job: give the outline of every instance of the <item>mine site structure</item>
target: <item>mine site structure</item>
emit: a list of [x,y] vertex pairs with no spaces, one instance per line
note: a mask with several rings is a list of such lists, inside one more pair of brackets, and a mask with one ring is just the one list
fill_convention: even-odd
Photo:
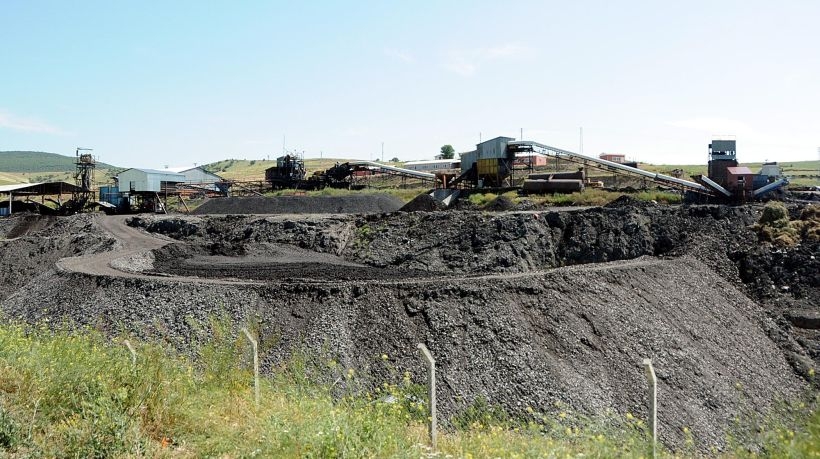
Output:
[[95,196],[94,184],[95,180],[96,158],[90,153],[94,149],[81,147],[77,147],[75,151],[75,172],[74,176],[76,188],[72,194],[72,198],[65,203],[58,203],[58,209],[60,209],[60,213],[69,214],[81,211],[85,208],[89,201],[93,201]]
[[135,168],[127,169],[118,174],[113,185],[101,186],[99,204],[102,210],[108,214],[139,213],[143,212],[166,213],[169,198],[175,198],[188,210],[185,198],[227,196],[233,183],[200,167],[184,167],[172,169],[159,170]]
[[738,202],[745,202],[749,200],[762,198],[768,194],[778,192],[789,183],[787,178],[782,177],[776,163],[766,163],[759,174],[755,174],[747,167],[739,166],[736,156],[736,139],[715,139],[709,145],[709,159],[707,176],[701,175],[694,178],[704,184],[712,191],[712,195],[722,199]]
[[75,164],[76,166],[75,179],[76,185],[86,193],[86,198],[93,193],[93,189],[95,178],[96,160],[91,153],[80,153],[81,151],[86,152],[94,151],[90,148],[77,147],[75,152],[76,160]]
[[316,171],[311,175],[307,175],[303,159],[295,155],[287,155],[277,158],[277,165],[267,169],[265,173],[265,179],[270,188],[275,189],[316,190],[327,188],[355,189],[364,189],[366,185],[354,182],[354,178],[360,174],[365,177],[376,171],[385,174],[431,181],[432,183],[436,178],[435,174],[398,167],[371,161],[354,161],[339,163],[323,171]]
[[459,187],[463,183],[474,188],[507,189],[514,186],[514,175],[516,159],[519,155],[542,155],[578,164],[578,172],[534,173],[525,178],[520,188],[525,193],[582,192],[587,185],[598,186],[602,184],[590,182],[586,175],[586,169],[591,168],[637,178],[683,192],[690,201],[742,202],[771,196],[788,184],[788,180],[781,176],[775,163],[767,163],[759,174],[754,173],[746,167],[738,166],[735,140],[715,140],[709,146],[710,156],[708,174],[696,176],[691,180],[682,179],[682,170],[672,176],[639,169],[635,163],[631,164],[585,155],[527,140],[517,140],[507,137],[498,137],[478,144],[476,150],[461,155],[461,174],[448,182],[447,187]]

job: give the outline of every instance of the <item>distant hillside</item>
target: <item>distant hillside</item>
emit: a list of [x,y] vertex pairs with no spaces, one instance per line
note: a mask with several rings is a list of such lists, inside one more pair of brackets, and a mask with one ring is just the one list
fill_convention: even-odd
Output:
[[[23,173],[64,172],[74,170],[76,158],[52,153],[25,151],[0,151],[0,172]],[[98,163],[97,167],[100,169],[112,169],[113,166],[103,163]]]

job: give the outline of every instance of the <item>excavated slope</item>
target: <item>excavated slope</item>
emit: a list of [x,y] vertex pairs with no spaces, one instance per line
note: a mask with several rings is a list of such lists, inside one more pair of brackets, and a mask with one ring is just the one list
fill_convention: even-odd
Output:
[[[207,285],[137,279],[116,279],[46,273],[25,290],[5,300],[2,307],[8,316],[34,321],[62,319],[115,332],[123,331],[168,339],[182,346],[194,332],[191,323],[204,323],[210,316],[226,314],[239,323],[260,322],[263,347],[272,347],[262,360],[266,369],[298,350],[337,359],[342,365],[337,374],[329,369],[325,379],[334,380],[347,368],[355,368],[368,385],[396,379],[407,369],[421,383],[424,370],[414,345],[424,341],[438,359],[439,401],[445,416],[462,410],[481,397],[521,415],[527,406],[546,412],[556,411],[556,401],[587,414],[603,413],[608,407],[619,413],[646,414],[645,382],[640,364],[644,357],[653,358],[659,378],[661,438],[671,444],[679,443],[682,428],[687,425],[704,444],[720,444],[731,419],[742,412],[764,411],[778,400],[792,398],[804,387],[780,351],[760,326],[760,308],[693,258],[667,260],[647,259],[558,269],[542,273],[393,283],[376,281],[333,284],[275,283],[264,286]],[[389,368],[378,359],[381,354],[390,355]]]
[[[747,297],[732,257],[757,245],[747,226],[757,218],[752,208],[631,206],[573,212],[516,213],[440,212],[401,213],[381,216],[225,217],[139,217],[129,224],[181,241],[157,249],[142,261],[172,276],[164,279],[136,273],[113,275],[111,269],[80,273],[52,269],[60,254],[89,254],[118,246],[104,229],[83,217],[59,219],[19,238],[2,242],[3,261],[28,270],[26,278],[16,277],[10,268],[0,272],[4,282],[12,281],[0,304],[5,317],[30,321],[65,319],[71,322],[169,340],[184,349],[209,317],[224,315],[241,324],[254,323],[261,329],[266,369],[304,350],[321,364],[331,357],[343,364],[335,369],[326,368],[317,376],[333,382],[349,368],[355,368],[364,387],[399,378],[406,369],[420,383],[424,371],[414,344],[425,341],[438,360],[440,404],[445,415],[455,414],[482,398],[524,417],[528,406],[543,412],[557,412],[556,401],[590,416],[612,410],[644,416],[647,408],[641,359],[653,357],[659,379],[661,438],[669,445],[680,444],[683,426],[691,428],[701,447],[721,444],[734,416],[765,412],[779,400],[794,397],[807,387],[798,369],[806,365],[805,349],[791,337],[790,325]],[[291,269],[272,270],[262,279],[220,281],[218,273],[205,279],[187,278],[210,260],[220,260],[226,277],[251,271],[263,257],[271,265],[288,258]],[[48,251],[35,252],[39,239],[55,245]],[[807,286],[807,302],[817,286]],[[248,261],[249,270],[233,269]],[[11,231],[4,222],[0,233]],[[378,356],[390,355],[386,364]]]

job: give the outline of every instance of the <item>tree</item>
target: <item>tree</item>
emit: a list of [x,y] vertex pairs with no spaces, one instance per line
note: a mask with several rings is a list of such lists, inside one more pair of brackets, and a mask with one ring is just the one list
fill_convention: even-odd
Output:
[[397,157],[395,157],[391,159],[390,162],[400,162],[400,159]]
[[448,144],[441,147],[441,155],[440,155],[442,159],[453,159],[455,154],[455,150],[452,146]]

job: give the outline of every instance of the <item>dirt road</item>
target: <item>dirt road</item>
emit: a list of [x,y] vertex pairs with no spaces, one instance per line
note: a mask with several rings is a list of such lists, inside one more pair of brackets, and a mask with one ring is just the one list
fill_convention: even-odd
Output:
[[95,224],[116,239],[120,245],[116,250],[76,257],[63,258],[56,262],[57,272],[72,272],[98,276],[136,278],[156,280],[161,279],[179,282],[189,282],[248,285],[260,283],[247,281],[224,279],[203,279],[195,277],[148,274],[144,273],[145,268],[151,269],[151,251],[165,246],[174,241],[169,238],[155,236],[127,225],[126,220],[129,216],[96,216]]

